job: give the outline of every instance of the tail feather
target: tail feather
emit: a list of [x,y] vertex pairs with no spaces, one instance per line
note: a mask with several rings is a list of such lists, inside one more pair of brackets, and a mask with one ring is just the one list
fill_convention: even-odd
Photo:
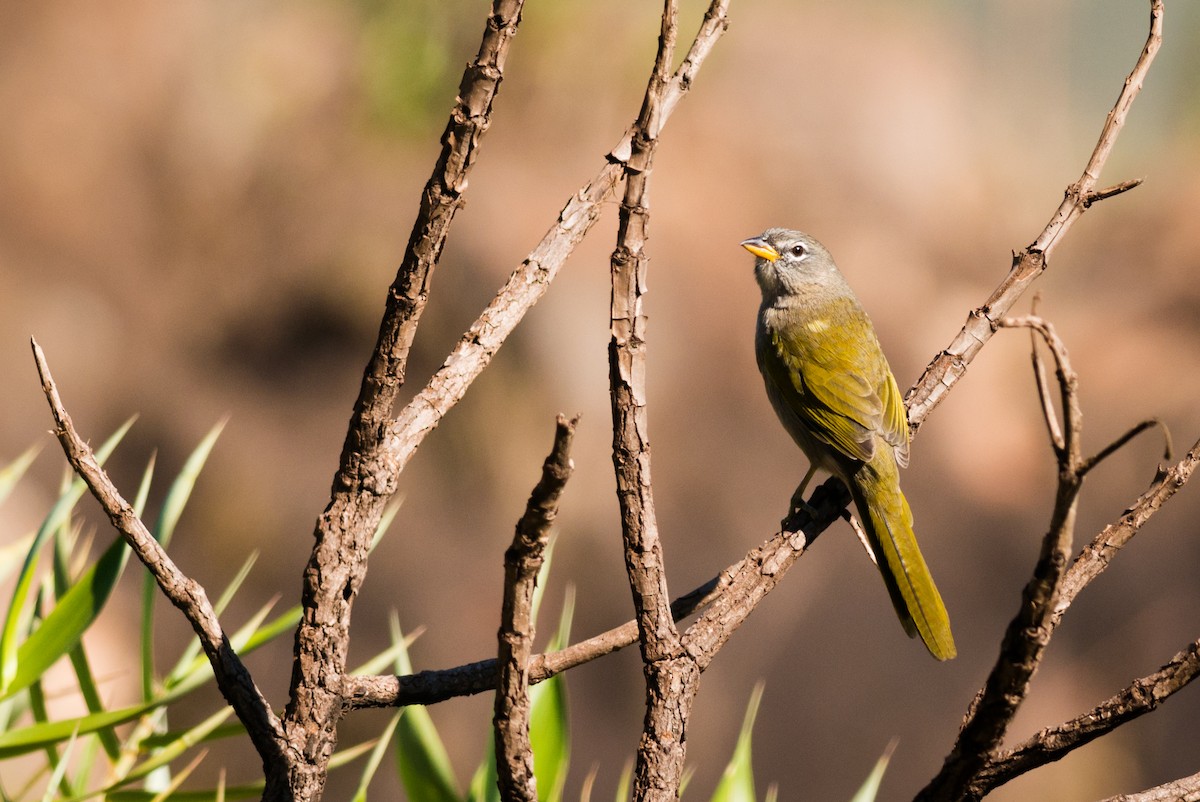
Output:
[[888,449],[878,449],[875,459],[861,466],[849,484],[865,530],[899,619],[910,637],[920,636],[930,653],[938,660],[949,660],[957,654],[946,609],[919,548],[913,531],[911,510],[899,488],[898,471]]

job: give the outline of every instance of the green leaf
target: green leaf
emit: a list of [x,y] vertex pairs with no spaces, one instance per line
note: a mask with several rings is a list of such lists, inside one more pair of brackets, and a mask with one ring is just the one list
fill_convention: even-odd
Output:
[[53,802],[55,795],[55,789],[64,784],[65,773],[70,762],[70,758],[77,740],[78,733],[72,733],[67,742],[64,754],[55,761],[55,768],[46,788],[43,798],[43,802]]
[[405,711],[402,707],[392,716],[380,737],[363,769],[358,787],[355,794],[352,798],[352,802],[366,802],[368,787],[378,768],[390,743],[400,718]]
[[498,786],[498,779],[495,758],[495,750],[493,741],[489,737],[485,751],[485,759],[477,769],[472,779],[469,794],[467,798],[468,802],[501,802]]
[[128,547],[124,540],[118,538],[63,596],[34,632],[17,648],[16,667],[11,679],[0,698],[10,696],[26,688],[45,673],[50,666],[75,647],[103,608],[123,570],[128,554]]
[[[406,708],[397,725],[396,738],[396,758],[398,772],[410,802],[459,802],[462,798],[448,755],[426,707],[413,705]],[[399,647],[395,667],[397,674],[412,674],[412,668],[396,614],[392,613],[391,620],[393,648]]]
[[878,760],[865,782],[852,799],[851,802],[874,802],[891,757],[898,743],[898,739],[893,739],[886,748],[884,752]]
[[[539,798],[545,802],[560,802],[563,796],[570,755],[570,738],[565,674],[559,674],[530,688],[530,741],[534,756],[534,768]],[[568,587],[557,631],[546,648],[550,651],[561,649],[568,643],[574,607],[574,588]]]
[[[263,792],[264,784],[260,782],[236,786],[224,786],[218,789],[187,791],[175,791],[169,798],[171,802],[218,802],[219,798],[227,801],[260,798]],[[157,792],[139,790],[116,791],[106,797],[107,802],[151,802],[157,797]]]
[[763,693],[764,685],[761,681],[754,687],[733,755],[712,797],[712,802],[756,802],[751,754],[751,738],[753,726]]
[[[27,617],[25,606],[35,577],[42,547],[50,536],[65,522],[86,488],[82,479],[76,478],[57,500],[36,534],[26,554],[0,634],[0,695],[6,692],[17,670],[18,634],[22,620]],[[100,446],[95,453],[97,462],[102,465],[134,423],[132,417]]]
[[[169,544],[176,526],[189,499],[199,475],[228,419],[224,419],[214,426],[191,453],[169,489],[152,534],[165,549]],[[155,665],[153,648],[154,640],[154,605],[159,592],[152,576],[147,572],[143,581],[141,604],[141,672],[143,699],[148,700],[154,696]]]
[[627,802],[630,797],[630,791],[632,782],[633,768],[633,764],[632,760],[628,760],[625,764],[619,778],[615,795],[615,802]]
[[[232,708],[225,706],[199,724],[183,733],[176,734],[174,738],[160,748],[156,749],[152,756],[134,768],[118,781],[107,787],[104,791],[110,791],[145,776],[163,766],[168,765],[188,749],[205,740],[226,720],[233,714]],[[244,734],[245,730],[238,724],[226,730],[225,735]]]
[[40,452],[41,446],[35,444],[10,463],[0,470],[0,505],[5,501]]
[[105,727],[110,727],[133,720],[149,711],[173,701],[184,694],[175,693],[163,696],[153,702],[101,713],[91,714],[82,717],[36,724],[18,729],[10,729],[0,734],[0,760],[44,748],[49,745],[65,742],[75,732],[86,734]]

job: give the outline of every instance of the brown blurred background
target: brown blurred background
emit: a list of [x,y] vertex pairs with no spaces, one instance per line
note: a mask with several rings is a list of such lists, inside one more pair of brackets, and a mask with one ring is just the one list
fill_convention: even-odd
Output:
[[[161,492],[194,444],[224,414],[231,417],[172,545],[181,567],[218,589],[252,548],[263,556],[228,620],[234,625],[274,594],[296,599],[314,520],[323,507],[365,358],[464,64],[474,54],[487,10],[485,0],[268,0],[94,3],[59,0],[0,5],[0,462],[38,441],[44,452],[0,519],[0,543],[26,533],[48,509],[63,468],[26,344],[38,337],[79,427],[96,443],[134,412],[141,416],[113,463],[114,478],[131,494],[147,458],[157,448]],[[901,387],[908,387],[1006,273],[1010,252],[1033,240],[1085,163],[1105,116],[1144,40],[1149,8],[1142,1],[798,4],[734,2],[730,27],[664,133],[652,182],[649,384],[656,498],[673,593],[695,587],[773,532],[806,462],[773,419],[753,363],[752,326],[759,295],[739,240],[775,224],[804,228],[826,242],[873,317]],[[991,666],[1048,522],[1054,466],[1034,396],[1026,335],[1001,332],[923,429],[904,480],[923,546],[953,617],[961,657],[941,666],[901,633],[877,575],[844,525],[832,529],[733,639],[705,677],[690,733],[689,762],[698,769],[688,797],[705,799],[728,757],[753,683],[767,681],[754,750],[760,789],[777,780],[783,799],[848,799],[893,735],[901,739],[881,799],[907,800],[940,766],[970,697]],[[400,481],[405,505],[375,557],[355,614],[355,661],[385,646],[388,610],[397,609],[405,628],[429,627],[412,651],[418,668],[451,666],[493,653],[503,550],[549,446],[555,412],[583,413],[541,630],[548,634],[568,582],[577,588],[576,639],[628,619],[611,467],[605,347],[615,205],[466,398],[429,438]],[[1096,206],[1073,230],[1038,287],[1080,375],[1087,450],[1095,451],[1139,419],[1160,415],[1185,451],[1200,432],[1200,4],[1169,3],[1165,45],[1101,183],[1146,177],[1145,187]],[[636,114],[657,35],[658,3],[529,2],[469,193],[443,256],[408,376],[414,393]],[[1200,633],[1200,489],[1186,487],[1078,601],[1059,630],[1010,741],[1078,714],[1159,665]],[[1199,759],[1196,692],[1188,689],[1150,716],[993,795],[996,800],[1089,800],[1193,774]],[[635,654],[620,654],[570,672],[574,751],[568,798],[598,764],[597,799],[608,799],[641,728],[641,674]],[[1161,454],[1161,438],[1149,433],[1088,478],[1077,535],[1087,540],[1146,489]],[[92,644],[112,705],[131,700],[137,573],[131,570]],[[486,744],[490,699],[455,700],[432,710],[464,784]],[[275,704],[284,705],[291,645],[289,639],[249,660]],[[244,781],[258,771],[242,746],[212,755],[199,774],[210,784],[222,760]],[[168,608],[159,615],[160,659],[169,666],[189,631]],[[342,726],[343,746],[377,733],[383,714],[357,714]],[[683,30],[690,38],[704,4],[687,2]],[[351,779],[333,780],[329,799],[348,796]]]

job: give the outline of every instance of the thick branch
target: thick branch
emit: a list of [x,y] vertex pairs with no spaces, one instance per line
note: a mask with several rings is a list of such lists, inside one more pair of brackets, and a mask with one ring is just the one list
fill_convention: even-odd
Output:
[[1017,776],[1064,757],[1072,751],[1153,710],[1168,698],[1185,687],[1200,674],[1200,640],[1196,640],[1178,653],[1157,672],[1138,679],[1122,690],[1083,715],[1052,728],[1044,729],[1024,743],[998,756],[982,771],[971,785],[967,798],[978,799]]
[[505,553],[505,578],[499,639],[498,676],[493,720],[498,784],[503,799],[518,802],[537,802],[538,798],[529,730],[529,663],[534,635],[533,602],[536,584],[563,489],[573,470],[569,452],[578,418],[568,420],[559,415],[553,448],[544,463],[542,477],[532,492],[524,514],[517,525],[512,543]]
[[409,351],[428,294],[429,282],[466,186],[482,135],[487,128],[509,47],[519,24],[523,0],[494,0],[476,60],[464,71],[457,102],[443,136],[441,153],[426,186],[402,264],[389,292],[378,341],[367,366],[348,429],[329,504],[317,522],[313,550],[303,577],[303,615],[296,636],[289,702],[284,718],[285,731],[301,757],[289,767],[286,782],[275,782],[269,775],[264,800],[317,799],[323,791],[327,764],[336,740],[336,728],[342,712],[341,686],[347,653],[353,600],[366,574],[368,546],[387,501],[396,489],[395,459],[385,444],[397,392],[403,382]]
[[665,0],[656,59],[633,135],[631,154],[625,169],[625,192],[621,206],[617,242],[611,259],[612,291],[609,365],[613,423],[613,459],[621,511],[625,562],[637,620],[646,684],[646,714],[636,762],[633,797],[637,802],[677,799],[683,773],[687,723],[699,678],[699,669],[681,652],[679,634],[671,614],[664,559],[654,511],[646,405],[646,318],[643,307],[649,261],[644,251],[649,219],[648,183],[662,117],[663,96],[669,81],[677,32],[678,0]]
[[1102,802],[1200,802],[1200,772],[1141,792],[1110,797]]
[[79,435],[65,409],[41,347],[31,339],[31,344],[42,387],[56,424],[55,433],[71,466],[84,481],[110,520],[154,578],[166,597],[182,612],[196,633],[212,667],[217,686],[244,725],[267,771],[280,765],[285,749],[282,727],[249,672],[232,647],[202,586],[179,569],[120,493],[99,464],[93,451]]

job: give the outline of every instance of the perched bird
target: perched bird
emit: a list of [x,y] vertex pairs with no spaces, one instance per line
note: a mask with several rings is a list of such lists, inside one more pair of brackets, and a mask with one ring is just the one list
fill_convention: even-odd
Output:
[[805,507],[804,490],[818,467],[839,478],[849,490],[899,619],[910,637],[919,635],[933,657],[944,661],[956,655],[947,612],[916,542],[910,508],[899,487],[898,468],[908,464],[909,434],[906,409],[871,322],[824,246],[805,233],[774,227],[740,244],[757,257],[754,271],[763,296],[756,327],[756,357],[771,404],[786,430],[807,456],[811,466],[792,498],[792,510]]

